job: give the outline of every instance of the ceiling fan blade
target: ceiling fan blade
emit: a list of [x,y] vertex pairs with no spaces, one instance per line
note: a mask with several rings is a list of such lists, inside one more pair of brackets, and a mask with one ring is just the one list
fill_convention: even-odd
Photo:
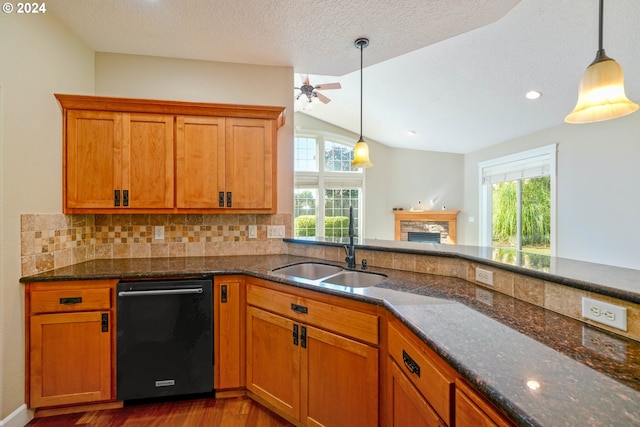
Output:
[[339,83],[329,83],[327,84],[320,84],[316,86],[315,85],[315,89],[323,90],[334,89],[339,89],[341,88],[341,84]]
[[327,97],[320,93],[316,91],[314,91],[314,93],[319,100],[323,103],[326,104],[330,102],[331,100]]

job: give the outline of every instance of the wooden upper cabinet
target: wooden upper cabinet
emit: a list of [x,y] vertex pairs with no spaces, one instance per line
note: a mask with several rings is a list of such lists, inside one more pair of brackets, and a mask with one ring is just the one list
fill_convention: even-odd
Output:
[[87,111],[74,111],[67,112],[66,124],[64,179],[66,193],[64,203],[65,210],[77,208],[114,208],[114,190],[122,188],[122,114],[109,112]]
[[227,119],[226,130],[225,191],[231,194],[231,207],[239,209],[269,209],[274,208],[275,192],[275,170],[276,144],[271,143],[275,140],[275,133],[272,121],[255,119]]
[[64,148],[63,213],[116,213],[126,209],[131,213],[276,213],[277,131],[284,123],[284,107],[213,104],[56,94],[64,113]]
[[176,189],[177,201],[177,208],[204,208],[219,207],[219,193],[225,191],[225,119],[216,117],[200,117],[178,116],[176,120],[176,177],[179,184]]
[[173,117],[168,115],[72,110],[67,112],[65,159],[66,181],[65,210],[76,209],[118,209],[173,208]]

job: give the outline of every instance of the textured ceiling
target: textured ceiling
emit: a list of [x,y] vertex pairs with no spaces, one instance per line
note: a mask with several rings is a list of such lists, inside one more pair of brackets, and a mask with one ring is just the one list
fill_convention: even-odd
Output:
[[[559,124],[576,103],[578,79],[597,51],[597,0],[297,0],[53,0],[46,7],[95,51],[293,67],[296,73],[309,73],[312,84],[340,82],[343,89],[323,92],[333,100],[328,104],[316,104],[305,113],[359,134],[359,50],[352,44],[357,37],[366,36],[372,42],[364,51],[364,136],[391,146],[407,148],[464,153]],[[640,57],[635,50],[640,40],[640,0],[611,0],[605,3],[605,49],[623,66],[627,80],[627,95],[636,101],[640,96]],[[544,94],[537,102],[524,99],[525,91],[536,88]]]

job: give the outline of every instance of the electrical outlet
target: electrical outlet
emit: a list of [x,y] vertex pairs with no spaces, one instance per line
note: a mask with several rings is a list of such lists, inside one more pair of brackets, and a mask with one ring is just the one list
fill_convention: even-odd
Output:
[[627,309],[616,305],[593,299],[585,297],[582,297],[582,316],[588,319],[625,331],[627,331]]
[[476,275],[475,280],[478,282],[488,285],[493,286],[493,272],[488,270],[483,269],[476,267]]
[[267,226],[267,238],[284,238],[285,230],[285,226],[283,225],[278,225],[276,226]]
[[154,226],[154,239],[157,240],[164,240],[164,226]]
[[248,237],[251,238],[257,238],[257,226],[255,225],[250,225],[248,228]]

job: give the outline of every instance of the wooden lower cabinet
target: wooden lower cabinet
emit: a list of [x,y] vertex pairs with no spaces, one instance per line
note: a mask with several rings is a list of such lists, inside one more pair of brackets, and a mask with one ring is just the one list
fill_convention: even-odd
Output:
[[487,401],[469,385],[464,381],[460,379],[456,379],[456,394],[455,398],[456,424],[457,427],[510,427],[515,425],[508,418],[500,413],[492,404]]
[[[377,347],[353,339],[270,311],[266,308],[248,305],[246,330],[247,336],[247,390],[291,421],[310,426],[378,426],[378,375],[379,351]],[[252,287],[249,285],[247,299],[249,304],[256,301],[252,296]],[[274,305],[276,311],[283,302],[280,297]],[[313,305],[309,304],[310,321],[313,319]],[[291,295],[296,301],[306,303],[311,301],[298,301],[295,296]],[[265,296],[261,289],[258,295]]]
[[115,338],[114,330],[115,326],[113,296],[114,281],[80,281],[76,282],[27,284],[27,332],[27,403],[30,408],[39,408],[113,401],[115,396],[113,361]]
[[388,358],[388,371],[387,390],[389,402],[389,407],[390,427],[443,427],[446,425],[438,416],[421,393],[416,388],[393,360],[394,359]]
[[214,387],[218,393],[225,391],[245,389],[245,307],[244,276],[215,276],[214,282]]

